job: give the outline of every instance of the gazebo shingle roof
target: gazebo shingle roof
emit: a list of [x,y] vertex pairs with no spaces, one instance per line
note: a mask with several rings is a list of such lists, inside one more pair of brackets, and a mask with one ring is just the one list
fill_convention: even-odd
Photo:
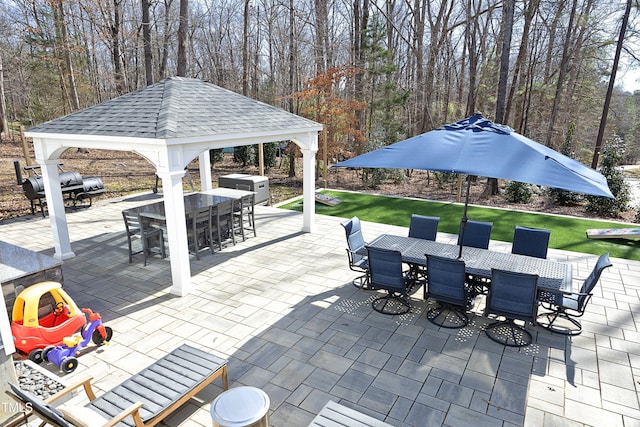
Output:
[[317,130],[318,123],[241,95],[202,80],[179,77],[171,77],[139,90],[28,129],[29,133],[43,133],[96,135],[166,139],[206,136],[219,136],[233,134],[258,132],[263,133],[276,132],[293,128],[302,129]]

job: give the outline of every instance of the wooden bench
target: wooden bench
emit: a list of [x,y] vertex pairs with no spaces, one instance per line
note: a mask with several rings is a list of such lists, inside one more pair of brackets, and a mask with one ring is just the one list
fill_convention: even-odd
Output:
[[596,239],[608,239],[615,238],[636,239],[640,239],[640,228],[613,228],[609,229],[588,229],[586,232],[587,238]]
[[339,404],[333,401],[329,401],[312,421],[308,427],[392,427],[391,425],[364,414],[352,409]]
[[[228,390],[227,367],[228,361],[209,353],[184,344],[132,377],[97,398],[91,386],[91,378],[79,381],[44,401],[12,385],[13,392],[12,397],[33,409],[33,413],[54,426],[68,427],[79,426],[97,427],[107,425],[123,425],[141,427],[150,427],[159,423],[217,378],[222,377],[223,390]],[[55,408],[50,404],[82,386],[90,401],[87,405],[74,407],[67,404]]]

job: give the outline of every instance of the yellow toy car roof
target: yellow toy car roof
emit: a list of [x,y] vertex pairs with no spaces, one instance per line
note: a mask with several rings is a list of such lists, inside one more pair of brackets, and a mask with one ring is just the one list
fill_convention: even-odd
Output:
[[70,317],[79,312],[79,308],[67,293],[62,289],[62,285],[59,282],[48,281],[35,284],[24,289],[17,297],[13,307],[12,316],[12,321],[22,321],[24,326],[31,327],[38,327],[38,313],[40,298],[47,293],[51,294],[56,303],[63,303],[69,306],[70,310]]

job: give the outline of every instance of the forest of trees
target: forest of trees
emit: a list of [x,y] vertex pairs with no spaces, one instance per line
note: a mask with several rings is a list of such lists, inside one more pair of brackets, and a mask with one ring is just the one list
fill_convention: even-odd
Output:
[[[101,102],[175,75],[202,79],[326,124],[330,159],[348,156],[400,140],[479,112],[557,150],[573,127],[569,154],[587,165],[591,164],[626,2],[595,0],[115,0],[0,0],[0,59],[1,127],[21,125],[28,127]],[[625,146],[626,163],[640,159],[640,92],[629,93],[616,86],[611,101],[604,139],[620,138]],[[633,48],[639,42],[635,26],[640,11],[636,0],[632,5],[622,51],[623,62],[637,62]]]

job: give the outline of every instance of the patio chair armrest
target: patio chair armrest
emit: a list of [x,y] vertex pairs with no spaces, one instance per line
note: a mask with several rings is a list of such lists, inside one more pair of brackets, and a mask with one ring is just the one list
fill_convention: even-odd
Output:
[[139,411],[143,404],[143,403],[138,401],[131,405],[127,408],[115,416],[107,423],[101,427],[111,427],[116,425],[128,417],[132,416],[136,427],[144,427],[144,424],[141,418]]
[[346,248],[347,252],[351,255],[367,256],[367,252],[366,249],[360,248],[353,250],[349,248]]
[[87,396],[90,400],[94,400],[96,398],[95,394],[92,389],[91,384],[91,380],[93,380],[93,377],[88,377],[78,381],[66,387],[62,390],[46,399],[45,400],[46,403],[52,403],[61,398],[67,395],[81,386],[83,386]]

